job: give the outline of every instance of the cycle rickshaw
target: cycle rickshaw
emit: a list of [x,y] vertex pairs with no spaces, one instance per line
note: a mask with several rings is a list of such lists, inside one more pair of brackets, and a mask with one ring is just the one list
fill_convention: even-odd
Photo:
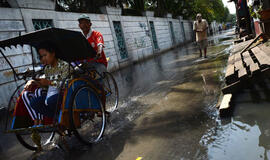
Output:
[[[28,149],[33,150],[40,150],[42,146],[47,144],[53,140],[55,133],[59,133],[61,136],[68,135],[70,136],[74,134],[78,139],[78,140],[87,145],[98,142],[101,138],[104,132],[106,124],[106,115],[115,110],[118,104],[118,89],[115,81],[113,77],[110,73],[98,73],[92,68],[85,67],[78,65],[74,67],[79,68],[79,71],[69,72],[69,75],[62,81],[61,90],[61,98],[59,95],[54,118],[48,118],[44,117],[44,124],[37,127],[33,127],[33,122],[23,104],[21,100],[24,84],[30,79],[34,79],[38,76],[42,75],[42,70],[37,70],[37,62],[35,62],[35,45],[43,41],[50,41],[56,45],[60,51],[58,57],[63,60],[71,64],[76,61],[94,57],[96,53],[94,49],[89,44],[80,32],[54,28],[50,28],[30,33],[17,37],[6,40],[0,41],[0,51],[2,56],[9,65],[11,70],[12,70],[17,87],[10,98],[7,109],[5,127],[5,132],[10,133],[14,133],[21,144]],[[7,47],[15,48],[24,45],[30,46],[32,61],[31,69],[18,74],[12,64],[4,53]],[[72,80],[67,81],[68,77],[72,76]]]

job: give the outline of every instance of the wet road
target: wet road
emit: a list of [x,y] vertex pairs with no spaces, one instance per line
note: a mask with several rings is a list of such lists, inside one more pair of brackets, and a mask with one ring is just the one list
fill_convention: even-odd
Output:
[[[194,44],[189,44],[148,60],[126,68],[114,73],[116,79],[119,87],[120,97],[120,102],[118,110],[113,113],[107,126],[104,137],[101,142],[90,147],[83,146],[72,137],[68,139],[69,151],[56,148],[39,155],[39,159],[75,159],[86,160],[90,159],[99,160],[134,160],[138,159],[147,160],[211,159],[266,159],[270,146],[267,142],[270,137],[270,132],[269,119],[267,113],[270,113],[270,108],[263,103],[260,109],[255,109],[251,102],[247,102],[251,111],[245,112],[242,111],[246,104],[241,104],[235,109],[234,116],[229,119],[221,120],[217,114],[216,106],[220,93],[220,89],[223,84],[224,70],[227,62],[227,58],[230,52],[233,36],[229,31],[220,35],[209,38],[208,58],[204,59],[198,58],[199,53]],[[33,157],[33,153],[20,146],[13,136],[0,134],[0,142],[10,142],[6,145],[0,144],[0,159],[29,159]],[[261,117],[262,112],[266,114]],[[249,119],[252,114],[252,120]]]
[[135,65],[115,73],[116,78],[120,87],[121,99],[121,103],[119,109],[113,116],[104,140],[100,143],[95,145],[90,149],[80,149],[73,147],[73,153],[69,154],[69,159],[87,159],[122,160],[142,158],[147,160],[152,159],[166,159],[170,160],[177,159],[208,159],[207,148],[200,143],[201,139],[210,128],[216,126],[215,119],[217,117],[215,106],[220,92],[220,88],[227,56],[228,56],[232,37],[228,33],[209,39],[210,43],[208,59],[200,59],[198,51],[193,44],[182,47],[174,50],[150,60]]

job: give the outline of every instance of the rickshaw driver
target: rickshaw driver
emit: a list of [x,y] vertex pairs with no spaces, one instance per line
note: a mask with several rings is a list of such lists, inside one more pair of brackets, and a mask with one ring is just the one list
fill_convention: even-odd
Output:
[[85,14],[83,14],[79,16],[78,20],[80,29],[81,29],[82,33],[89,43],[94,49],[97,53],[96,57],[87,59],[86,61],[91,63],[91,66],[95,67],[96,71],[101,74],[107,71],[107,65],[108,63],[103,49],[104,47],[104,41],[103,37],[101,33],[91,28],[92,24],[90,18]]

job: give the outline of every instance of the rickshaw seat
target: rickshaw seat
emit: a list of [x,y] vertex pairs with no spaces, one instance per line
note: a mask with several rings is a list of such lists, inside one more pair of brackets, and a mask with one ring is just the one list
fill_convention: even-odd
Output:
[[[12,124],[11,129],[24,128],[29,127],[33,125],[33,121],[30,116],[28,112],[22,99],[22,95],[23,91],[22,91],[16,101],[15,109],[12,116],[13,116],[12,120]],[[44,115],[43,122],[44,120],[44,125],[52,124],[53,122],[53,118],[45,117]],[[33,87],[30,91],[34,91],[37,87]]]

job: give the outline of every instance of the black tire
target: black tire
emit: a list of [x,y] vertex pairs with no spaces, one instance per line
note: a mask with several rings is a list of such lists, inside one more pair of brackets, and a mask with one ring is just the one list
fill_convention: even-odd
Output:
[[20,84],[12,94],[10,97],[7,110],[6,111],[6,116],[5,120],[6,118],[5,125],[5,130],[9,130],[11,128],[7,128],[11,126],[13,118],[13,114],[17,100],[19,97],[21,93],[24,88],[25,83],[21,83],[23,84]]
[[21,83],[23,84],[20,84],[12,94],[9,100],[8,107],[8,111],[10,111],[14,110],[14,109],[17,99],[20,95],[24,88],[25,83]]
[[[25,134],[21,134],[17,133],[16,136],[16,137],[21,144],[26,148],[30,150],[36,151],[38,148],[34,142],[33,142],[31,137],[31,133]],[[54,131],[50,133],[39,133],[41,137],[41,146],[43,146],[52,141],[55,135],[55,132]]]
[[108,72],[104,72],[103,84],[105,93],[106,93],[106,98],[105,111],[110,113],[116,110],[117,107],[119,102],[119,96],[118,87],[116,82],[112,74]]
[[[25,83],[19,85],[15,91],[13,93],[9,101],[7,112],[6,125],[6,130],[9,130],[9,128],[7,127],[11,126],[12,122],[12,115],[11,115],[14,110],[14,108],[16,104],[17,99],[20,95],[24,87]],[[21,144],[26,148],[34,151],[38,149],[31,139],[31,131],[26,131],[26,133],[16,133],[16,137]],[[53,137],[54,138],[55,133],[53,130],[52,132],[40,133],[41,139],[41,145],[45,145],[48,142],[52,141]]]
[[[87,85],[82,85],[75,89],[71,96],[71,98],[69,102],[69,113],[70,125],[71,129],[74,133],[74,134],[78,139],[78,140],[87,145],[92,145],[90,144],[96,143],[100,140],[105,130],[106,123],[105,112],[104,108],[101,102],[100,98],[96,92],[91,86]],[[89,96],[90,94],[88,93],[94,94],[95,97],[97,97],[97,101],[101,107],[98,111],[87,111],[76,113],[80,115],[79,116],[80,126],[76,127],[73,115],[73,111],[76,101],[76,97],[81,95],[79,93],[83,94],[83,92],[87,92]],[[88,104],[91,104],[89,97],[88,100],[89,100]],[[98,112],[100,113],[98,116]],[[92,106],[88,107],[89,108]]]

